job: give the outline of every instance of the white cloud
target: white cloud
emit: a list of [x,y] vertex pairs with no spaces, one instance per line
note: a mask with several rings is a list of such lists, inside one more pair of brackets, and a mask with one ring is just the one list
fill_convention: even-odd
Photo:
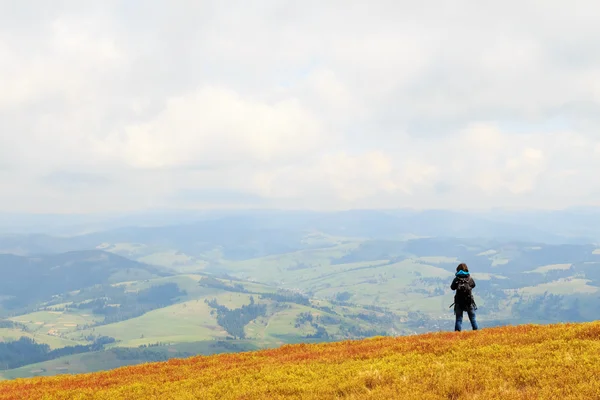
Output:
[[470,1],[456,3],[387,1],[344,3],[259,1],[233,8],[218,2],[151,3],[106,1],[94,5],[68,1],[53,3],[31,0],[11,6],[0,4],[0,187],[6,195],[0,200],[0,210],[75,211],[190,205],[207,193],[213,206],[221,192],[228,200],[263,197],[263,205],[324,208],[414,206],[419,207],[559,206],[600,203],[597,173],[600,168],[600,55],[594,51],[600,44],[600,7],[596,2],[583,0],[574,5],[558,1],[511,1],[493,4]]
[[126,163],[138,168],[180,167],[199,164],[223,167],[229,165],[278,162],[283,163],[293,161],[311,151],[318,151],[320,146],[330,141],[324,136],[319,123],[296,99],[290,98],[270,104],[252,99],[244,99],[234,91],[212,87],[204,87],[188,95],[167,99],[164,109],[154,118],[140,124],[127,125],[98,144],[104,153],[118,154]]

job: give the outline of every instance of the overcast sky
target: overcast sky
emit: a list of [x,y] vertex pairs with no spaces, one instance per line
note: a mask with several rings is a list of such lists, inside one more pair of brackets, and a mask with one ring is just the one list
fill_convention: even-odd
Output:
[[290,1],[112,0],[94,1],[0,0],[0,211],[55,212],[90,212],[172,207],[284,207],[335,209],[394,207],[442,208],[523,207],[545,208],[600,203],[600,4],[595,0],[415,1]]

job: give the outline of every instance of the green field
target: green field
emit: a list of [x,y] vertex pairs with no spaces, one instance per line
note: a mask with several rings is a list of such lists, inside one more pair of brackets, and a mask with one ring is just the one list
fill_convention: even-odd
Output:
[[456,257],[438,256],[423,256],[425,257],[421,257],[415,258],[418,260],[424,263],[429,264],[457,264],[461,262]]
[[333,272],[316,276],[302,281],[296,281],[296,286],[313,293],[316,297],[327,298],[332,298],[343,291],[352,293],[351,301],[358,304],[382,305],[397,310],[409,310],[414,308],[414,303],[425,296],[423,291],[428,291],[429,286],[418,283],[421,278],[435,278],[446,279],[451,282],[453,274],[443,269],[413,260],[406,260],[401,262],[389,264],[384,262],[352,264],[341,264],[332,268]]
[[599,287],[590,285],[589,286],[590,280],[577,278],[567,278],[533,286],[529,286],[514,290],[514,292],[520,293],[526,295],[538,295],[548,293],[559,295],[588,294],[597,293],[600,289]]
[[566,264],[554,264],[542,266],[534,269],[530,271],[526,271],[525,273],[544,273],[555,270],[569,270],[572,266],[571,262]]
[[[112,369],[127,365],[133,365],[148,362],[145,358],[123,358],[114,349],[62,357],[58,359],[47,361],[5,371],[0,371],[0,380],[20,378],[35,376],[49,376],[63,374],[76,374],[93,372]],[[259,348],[251,341],[229,341],[225,342],[209,341],[183,343],[167,346],[161,346],[150,348],[153,353],[163,354],[168,357],[183,353],[187,355],[209,355],[221,353],[255,350]]]
[[279,284],[281,281],[288,282],[298,277],[297,271],[301,271],[306,268],[313,268],[317,269],[327,267],[331,265],[333,260],[344,256],[348,254],[359,246],[360,242],[351,242],[329,247],[317,249],[304,250],[277,255],[235,262],[230,261],[222,264],[223,266],[236,275],[247,279],[265,283]]
[[496,274],[488,273],[472,273],[471,276],[476,280],[481,280],[486,281],[499,279],[500,280],[504,280],[509,279],[504,276]]
[[193,300],[151,311],[141,316],[120,322],[71,333],[69,336],[74,339],[79,339],[91,334],[108,336],[113,337],[119,341],[118,345],[132,347],[159,342],[188,342],[222,338],[227,336],[226,332],[218,326],[216,320],[210,313],[210,308],[201,300]]
[[10,319],[11,320],[25,325],[30,332],[41,333],[50,335],[63,336],[71,332],[76,331],[87,325],[89,325],[104,319],[84,312],[58,311],[39,311],[32,313],[18,316]]
[[22,337],[26,337],[34,340],[40,344],[47,344],[52,349],[60,348],[68,346],[72,346],[84,343],[81,341],[71,340],[52,335],[33,332],[28,332],[15,328],[0,328],[0,341],[4,341],[4,342],[17,340]]
[[111,369],[126,365],[132,365],[142,362],[139,360],[121,360],[113,353],[104,351],[100,352],[86,353],[67,356],[52,360],[34,364],[1,372],[0,375],[5,379],[11,379],[35,376],[48,376],[64,374],[74,374],[92,372]]

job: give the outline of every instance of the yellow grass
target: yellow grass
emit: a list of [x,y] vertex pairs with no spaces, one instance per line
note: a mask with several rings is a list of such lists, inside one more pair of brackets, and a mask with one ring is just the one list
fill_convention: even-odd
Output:
[[453,332],[394,338],[380,338],[313,345],[290,345],[271,350],[193,358],[122,368],[112,371],[85,375],[6,381],[0,383],[0,399],[272,399],[481,399],[591,399],[600,397],[600,322],[579,324],[507,327],[457,333]]

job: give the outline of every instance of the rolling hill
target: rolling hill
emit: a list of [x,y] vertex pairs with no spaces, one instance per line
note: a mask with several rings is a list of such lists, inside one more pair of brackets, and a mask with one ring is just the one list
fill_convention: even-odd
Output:
[[0,254],[0,293],[4,299],[3,306],[7,308],[17,308],[40,301],[49,299],[53,296],[99,284],[105,284],[131,280],[137,280],[170,275],[162,269],[125,258],[115,254],[99,250],[88,250],[38,256],[21,256],[9,254]]
[[[1,235],[0,248],[17,254],[0,254],[0,341],[11,342],[23,337],[48,346],[50,352],[61,348],[68,357],[28,357],[27,364],[11,361],[0,374],[6,378],[86,372],[173,357],[185,346],[187,355],[274,347],[292,343],[357,339],[380,335],[398,336],[452,329],[452,292],[449,285],[458,262],[467,262],[477,283],[478,319],[483,327],[528,323],[582,322],[596,319],[600,300],[600,248],[594,243],[575,240],[577,234],[593,234],[593,224],[577,220],[568,229],[549,234],[536,230],[535,223],[546,217],[530,215],[528,229],[522,230],[520,238],[532,237],[557,243],[518,240],[511,232],[522,229],[517,218],[494,221],[484,214],[470,215],[438,211],[354,211],[331,213],[256,211],[203,217],[185,222],[180,218],[165,226],[133,226],[73,236]],[[71,354],[79,346],[96,346],[97,338],[112,340],[99,351]]]
[[542,326],[528,325],[488,329],[475,332],[449,333],[434,333],[417,336],[377,338],[321,344],[299,344],[261,351],[172,360],[84,375],[62,376],[0,382],[0,399],[128,399],[133,398],[156,399],[262,399],[266,398],[339,399],[400,399],[522,399],[545,398],[578,399],[597,398],[600,388],[597,377],[600,373],[600,322]]
[[[105,243],[101,249],[36,256],[2,255],[4,281],[0,280],[0,340],[7,342],[27,337],[52,349],[94,345],[96,338],[107,337],[113,340],[103,351],[115,348],[133,349],[148,346],[169,356],[174,346],[195,343],[237,342],[239,350],[254,348],[273,348],[284,344],[365,338],[377,335],[405,335],[452,329],[452,293],[448,285],[459,260],[469,263],[477,283],[475,297],[479,307],[478,318],[483,327],[528,323],[581,322],[595,320],[600,301],[600,252],[593,244],[568,244],[556,245],[487,239],[425,238],[407,240],[361,239],[313,233],[302,237],[298,245],[304,249],[239,260],[226,258],[220,250],[205,254],[204,263],[194,266],[197,259],[178,250],[133,243]],[[45,366],[14,364],[0,375],[7,377],[49,375],[65,372],[91,372],[99,369],[154,360],[154,355],[142,353],[121,359],[102,352],[73,356],[77,361],[65,365],[62,358],[45,361]],[[207,353],[206,346],[198,345],[189,354]],[[164,262],[162,266],[147,264],[150,259]],[[137,254],[138,261],[126,258],[131,253]]]
[[[190,355],[261,348],[272,348],[286,343],[317,342],[409,332],[400,315],[383,310],[351,304],[337,304],[321,299],[312,299],[298,292],[282,290],[272,286],[230,278],[218,278],[204,274],[181,274],[140,280],[101,284],[71,292],[53,296],[52,301],[30,304],[31,311],[0,320],[0,339],[9,342],[25,336],[40,344],[48,344],[50,349],[64,349],[69,356],[57,358],[42,357],[39,363],[34,356],[23,363],[11,356],[0,375],[6,378],[53,374],[68,372],[85,372],[155,360],[156,355],[140,349],[149,349],[167,358],[176,356],[182,345]],[[101,351],[82,350],[87,354],[69,354],[74,346],[94,346],[98,338],[110,339]],[[114,351],[125,352],[123,357],[115,357]],[[36,350],[35,345],[30,345],[31,352]]]

